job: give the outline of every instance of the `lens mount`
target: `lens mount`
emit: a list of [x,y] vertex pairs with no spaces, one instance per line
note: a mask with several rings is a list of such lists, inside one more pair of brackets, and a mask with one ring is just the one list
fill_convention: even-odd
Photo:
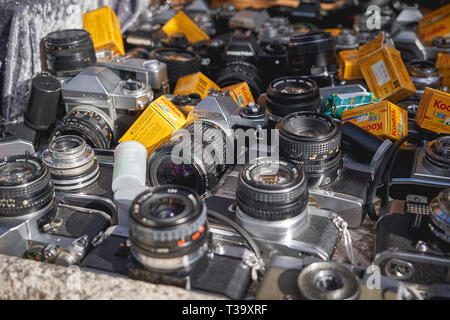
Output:
[[174,185],[165,185],[150,189],[138,195],[131,205],[129,214],[130,232],[130,240],[132,244],[132,256],[147,268],[155,271],[170,272],[191,267],[188,263],[192,264],[199,260],[205,253],[207,246],[207,237],[208,229],[206,215],[206,208],[196,192],[186,187]]
[[450,175],[450,136],[444,136],[439,138],[428,143],[426,147],[426,151],[423,163],[424,167],[425,167],[432,172],[439,175],[448,176]]
[[106,149],[110,148],[112,143],[116,138],[117,134],[116,134],[113,120],[103,111],[95,107],[88,105],[82,105],[74,108],[69,111],[62,120],[58,122],[54,130],[51,135],[51,139],[63,135],[76,135],[81,137],[88,144],[93,148],[102,149]]
[[413,82],[416,88],[416,96],[420,99],[426,87],[436,88],[440,88],[442,80],[442,77],[439,72],[435,67],[434,63],[430,61],[426,60],[412,60],[408,65],[408,71]]
[[55,195],[53,184],[50,178],[50,174],[48,169],[42,161],[38,158],[30,156],[23,156],[21,155],[5,158],[0,161],[0,216],[5,217],[16,217],[41,212],[48,209],[52,206]]
[[273,114],[283,117],[291,113],[301,111],[308,111],[317,112],[320,106],[320,99],[319,88],[314,81],[298,77],[281,77],[283,78],[278,78],[272,81],[268,87],[266,93],[266,105]]
[[99,176],[99,166],[93,149],[79,136],[67,135],[69,136],[61,136],[57,137],[51,141],[48,147],[42,154],[42,158],[45,164],[49,167],[51,175],[56,190],[66,190],[79,189],[90,185],[96,181]]
[[298,277],[297,284],[302,297],[309,300],[354,300],[358,298],[360,293],[360,285],[356,275],[351,272],[347,267],[334,262],[325,261],[323,262],[316,262],[309,265],[301,271]]

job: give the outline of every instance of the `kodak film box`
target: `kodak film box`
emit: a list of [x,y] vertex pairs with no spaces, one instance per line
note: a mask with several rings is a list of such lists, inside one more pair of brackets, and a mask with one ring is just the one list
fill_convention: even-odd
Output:
[[375,94],[376,98],[380,100],[387,100],[391,102],[396,102],[406,98],[417,91],[409,75],[401,57],[399,51],[388,45],[384,45],[384,35],[382,34],[358,49],[358,62],[363,76],[371,92]]
[[450,35],[450,4],[448,4],[432,12],[425,16],[419,21],[417,29],[419,35],[424,45],[431,46],[432,40],[435,36],[443,36]]
[[132,140],[142,143],[146,147],[149,156],[161,143],[170,139],[173,132],[183,127],[186,122],[186,118],[181,112],[167,97],[161,96],[149,105],[119,141],[122,142]]
[[212,89],[219,90],[228,90],[231,96],[240,107],[248,105],[251,102],[255,102],[250,90],[248,84],[244,82],[234,85],[223,88],[221,88],[201,72],[197,72],[197,73],[185,76],[179,79],[178,79],[173,93],[176,95],[188,95],[192,93],[198,93],[202,99],[207,96],[208,90]]
[[342,112],[342,123],[349,121],[379,137],[385,139],[398,140],[407,135],[408,131],[407,127],[408,123],[407,111],[387,101],[383,101],[381,102],[359,107]]
[[415,122],[422,128],[434,131],[440,133],[450,133],[450,94],[426,87],[420,101],[419,106],[415,118]]
[[438,57],[436,61],[436,67],[442,75],[443,79],[442,80],[442,85],[448,87],[450,87],[450,53],[442,53],[442,52],[438,54]]
[[339,62],[340,66],[339,75],[341,80],[347,80],[362,79],[363,77],[358,63],[357,56],[357,50],[344,50],[339,52],[338,57]]
[[120,23],[114,11],[109,6],[105,6],[98,9],[88,12],[83,15],[83,26],[90,34],[96,51],[105,49],[112,50],[116,53],[123,55],[125,54],[124,46],[121,31]]

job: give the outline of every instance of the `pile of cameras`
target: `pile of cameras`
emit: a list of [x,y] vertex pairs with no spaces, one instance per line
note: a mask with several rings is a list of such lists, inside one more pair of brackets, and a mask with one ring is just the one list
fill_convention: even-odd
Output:
[[[23,119],[2,124],[0,176],[0,253],[66,266],[78,265],[81,269],[161,284],[167,284],[237,299],[390,299],[447,298],[450,269],[450,137],[414,127],[414,114],[424,86],[440,89],[440,79],[431,60],[433,48],[417,48],[401,41],[397,34],[411,31],[411,24],[397,18],[406,10],[416,10],[399,3],[383,6],[382,30],[367,30],[363,9],[344,2],[330,11],[318,10],[314,2],[302,4],[303,10],[275,5],[267,10],[237,10],[231,5],[213,9],[196,2],[183,9],[212,39],[191,44],[183,33],[166,37],[160,27],[174,14],[167,5],[146,10],[135,25],[124,34],[128,56],[118,56],[106,51],[95,52],[89,33],[83,30],[62,30],[50,33],[43,40],[43,71],[31,80],[30,102]],[[350,123],[343,124],[321,113],[323,100],[331,93],[366,91],[364,81],[339,82],[336,50],[358,48],[380,32],[392,32],[418,90],[413,96],[398,104],[409,111],[412,135],[405,150],[384,141]],[[149,155],[141,144],[131,141],[118,144],[118,140],[148,105],[160,95],[166,95],[176,106],[195,105],[191,115],[195,120],[184,128],[193,147],[185,150],[178,160],[190,160],[185,163],[175,162],[173,151],[186,139],[177,139],[177,134]],[[366,217],[377,221],[374,264],[381,269],[381,286],[375,289],[368,288],[365,268],[331,261],[337,245],[347,228],[359,228]],[[178,96],[170,94],[179,77],[200,71],[222,86],[246,82],[259,103],[239,108],[227,92],[211,91],[203,100],[196,94]],[[251,152],[274,154],[270,139],[249,140],[235,153],[244,161],[236,165],[211,161],[207,163],[196,157],[196,149],[224,154],[222,146],[233,142],[233,131],[239,128],[278,129],[278,159],[268,155],[249,162]],[[347,28],[337,38],[325,32],[330,15],[342,16],[341,25]],[[209,128],[219,128],[220,135],[196,141],[195,131],[207,132]],[[439,43],[448,46],[449,39],[440,39]],[[354,22],[346,16],[357,12]],[[398,295],[407,283],[409,289]]]

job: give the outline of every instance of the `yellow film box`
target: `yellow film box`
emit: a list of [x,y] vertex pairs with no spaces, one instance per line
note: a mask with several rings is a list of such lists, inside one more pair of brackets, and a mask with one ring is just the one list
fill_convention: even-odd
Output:
[[181,33],[185,34],[189,42],[193,43],[204,40],[208,40],[211,38],[207,34],[198,27],[196,23],[189,18],[183,11],[178,11],[173,18],[170,19],[162,28],[165,33],[170,37],[174,33]]
[[349,121],[355,124],[365,130],[381,138],[385,139],[398,140],[407,135],[408,133],[408,122],[407,111],[387,101],[383,101],[381,102],[359,107],[349,110],[343,111],[342,116],[342,123]]
[[196,93],[200,95],[202,99],[206,97],[208,90],[212,89],[219,90],[221,88],[201,72],[197,72],[197,73],[185,76],[178,79],[173,93],[176,95],[187,95],[192,93]]
[[339,52],[338,57],[339,62],[340,66],[339,75],[341,80],[347,80],[362,79],[363,77],[358,63],[357,56],[357,50],[344,50]]
[[150,104],[119,141],[122,142],[132,140],[142,143],[147,149],[149,155],[162,143],[170,139],[173,132],[183,127],[186,122],[186,118],[168,98],[164,96],[161,96]]
[[231,96],[238,105],[240,107],[246,106],[250,103],[255,103],[255,102],[249,87],[247,83],[243,82],[238,84],[222,88],[222,90],[228,90]]
[[233,85],[227,87],[221,88],[211,80],[200,72],[185,76],[179,79],[178,79],[173,93],[176,95],[188,95],[192,93],[198,93],[202,99],[207,96],[208,90],[212,89],[217,90],[228,90],[231,96],[238,105],[239,106],[246,106],[250,102],[254,103],[255,102],[250,90],[248,84],[244,82]]
[[424,45],[430,46],[434,37],[439,36],[443,36],[450,35],[450,4],[447,4],[423,17],[419,22],[417,28],[418,33]]
[[382,34],[358,49],[358,62],[363,76],[371,92],[380,100],[386,100],[394,102],[404,99],[417,91],[409,75],[401,57],[399,51],[388,45],[384,45],[384,35]]
[[425,89],[420,101],[419,106],[415,118],[415,122],[422,128],[440,133],[450,133],[450,94],[427,87]]
[[88,31],[91,35],[95,50],[97,51],[105,49],[112,50],[116,53],[123,55],[125,54],[124,46],[121,31],[120,23],[114,11],[109,6],[105,6],[98,9],[88,12],[83,15],[83,21],[84,29]]
[[442,52],[438,54],[438,58],[437,58],[435,67],[438,69],[441,74],[443,78],[442,81],[442,85],[448,87],[450,87],[450,53],[442,53]]

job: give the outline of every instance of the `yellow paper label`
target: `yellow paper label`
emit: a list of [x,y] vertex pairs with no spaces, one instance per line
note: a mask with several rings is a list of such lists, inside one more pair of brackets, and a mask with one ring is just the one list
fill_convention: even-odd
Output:
[[121,31],[120,23],[115,13],[108,5],[95,10],[87,12],[83,16],[84,29],[90,32],[94,47],[96,51],[108,48],[121,55],[125,54],[124,46]]
[[119,141],[122,142],[132,140],[142,143],[147,149],[149,156],[162,142],[169,140],[173,132],[182,127],[183,127],[186,122],[186,118],[168,98],[164,96],[161,96],[150,104]]
[[407,135],[408,131],[407,126],[408,122],[407,111],[387,101],[383,101],[381,102],[348,110],[342,112],[342,122],[350,121],[365,130],[381,138],[397,140]]
[[179,12],[162,27],[163,31],[170,37],[173,33],[181,33],[185,34],[188,40],[192,43],[204,40],[208,40],[211,38],[202,30],[182,11],[177,11]]
[[338,56],[340,65],[339,75],[341,80],[348,80],[359,79],[363,78],[357,59],[357,50],[344,50],[340,51]]

